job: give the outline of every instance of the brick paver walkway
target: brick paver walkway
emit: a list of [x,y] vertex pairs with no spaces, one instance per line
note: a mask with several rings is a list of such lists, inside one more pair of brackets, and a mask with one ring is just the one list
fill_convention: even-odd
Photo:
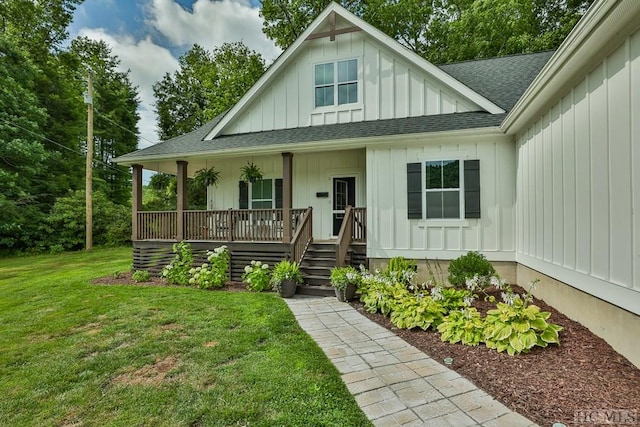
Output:
[[368,418],[377,426],[441,426],[532,427],[537,425],[524,417],[512,411],[464,378],[434,360],[392,333],[359,313],[349,304],[338,302],[336,298],[310,297],[299,295],[286,301],[303,329],[316,341],[340,372],[343,380]]

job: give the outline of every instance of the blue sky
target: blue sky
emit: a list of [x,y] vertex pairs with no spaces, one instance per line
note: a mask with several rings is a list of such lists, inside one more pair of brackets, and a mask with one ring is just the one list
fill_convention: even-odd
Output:
[[259,3],[255,0],[85,0],[76,10],[73,22],[69,29],[71,39],[81,35],[92,39],[105,41],[120,60],[122,70],[130,70],[130,76],[134,85],[138,86],[141,102],[139,109],[140,117],[139,128],[141,136],[138,147],[143,148],[158,140],[156,129],[156,116],[153,110],[153,98],[152,85],[167,73],[173,73],[178,67],[178,57],[196,43],[210,50],[226,42],[243,41],[250,49],[260,52],[268,64],[276,58],[281,51],[261,33],[262,20],[259,16]]

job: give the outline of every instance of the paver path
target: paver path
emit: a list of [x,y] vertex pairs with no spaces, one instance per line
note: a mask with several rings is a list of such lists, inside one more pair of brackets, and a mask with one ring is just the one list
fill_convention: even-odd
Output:
[[512,411],[464,378],[434,360],[383,327],[373,322],[359,313],[350,305],[329,297],[310,297],[298,295],[294,298],[285,300],[303,329],[316,341],[340,372],[343,380],[368,418],[377,426],[442,426],[531,427],[536,425],[524,417]]

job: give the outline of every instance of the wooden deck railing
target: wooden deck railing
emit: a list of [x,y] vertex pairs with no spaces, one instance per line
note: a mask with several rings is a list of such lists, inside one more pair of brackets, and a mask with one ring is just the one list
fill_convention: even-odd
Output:
[[362,208],[352,208],[353,216],[352,239],[355,242],[366,242],[366,208],[360,207]]
[[300,218],[299,226],[295,231],[291,243],[291,247],[290,251],[292,260],[300,263],[304,257],[306,250],[313,239],[312,224],[313,221],[312,216],[312,208],[307,208],[302,215],[295,216]]
[[347,206],[340,230],[336,242],[336,266],[340,267],[345,265],[346,255],[350,244],[352,240],[353,228],[353,220],[354,214],[352,206]]
[[138,240],[171,240],[176,239],[177,233],[177,212],[173,211],[146,211],[144,212],[138,212],[137,219]]
[[[243,241],[283,241],[283,209],[253,209],[233,210],[228,210],[194,211],[184,211],[182,217],[185,240]],[[176,211],[164,211],[162,212],[138,212],[137,219],[138,240],[177,240],[178,218]],[[291,235],[294,235],[305,219],[310,209],[291,209]]]

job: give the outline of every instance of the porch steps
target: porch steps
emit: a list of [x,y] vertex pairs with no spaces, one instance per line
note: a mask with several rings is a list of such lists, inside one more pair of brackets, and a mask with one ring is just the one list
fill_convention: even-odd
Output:
[[[304,284],[298,288],[298,293],[304,294],[330,296],[336,294],[330,284],[330,278],[331,270],[336,264],[336,248],[335,243],[313,242],[308,248],[300,267],[304,280]],[[353,265],[357,268],[361,264],[367,265],[366,252],[366,246],[362,245],[352,244],[348,250],[346,262],[347,265]]]

